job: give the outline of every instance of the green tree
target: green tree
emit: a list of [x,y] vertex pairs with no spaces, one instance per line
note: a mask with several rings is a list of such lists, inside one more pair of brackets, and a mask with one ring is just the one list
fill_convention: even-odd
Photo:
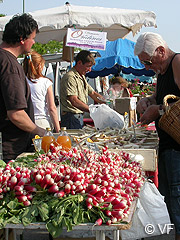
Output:
[[52,54],[54,53],[58,53],[62,52],[63,46],[63,42],[60,42],[53,40],[51,41],[50,41],[46,44],[42,44],[37,42],[33,45],[33,49],[38,52],[38,53],[42,55],[50,53]]

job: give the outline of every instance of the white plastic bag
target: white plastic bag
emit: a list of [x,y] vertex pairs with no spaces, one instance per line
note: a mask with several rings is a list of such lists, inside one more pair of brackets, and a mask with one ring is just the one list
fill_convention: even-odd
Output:
[[149,237],[168,233],[168,230],[173,228],[173,225],[171,224],[169,216],[166,205],[164,201],[164,197],[160,194],[154,183],[146,182],[143,187],[140,194],[140,198],[138,199],[137,206],[136,210],[133,216],[131,229],[126,230],[122,230],[121,232],[121,236],[122,240],[134,240],[142,238],[146,238]]
[[114,128],[122,129],[124,126],[124,117],[114,110],[110,108],[110,107],[105,104],[101,104],[99,105],[91,105],[89,106],[90,116],[93,120],[95,125],[95,128],[99,130],[107,127]]

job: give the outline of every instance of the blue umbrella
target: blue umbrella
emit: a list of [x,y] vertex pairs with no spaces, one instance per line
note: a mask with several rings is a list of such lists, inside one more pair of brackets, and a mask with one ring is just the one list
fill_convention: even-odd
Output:
[[94,78],[98,76],[102,76],[100,77],[111,75],[109,74],[114,74],[114,75],[122,73],[125,74],[131,74],[131,73],[136,76],[143,76],[141,75],[149,76],[153,76],[156,74],[151,70],[146,70],[145,67],[140,61],[138,57],[134,55],[134,50],[135,42],[131,41],[127,39],[118,39],[114,41],[107,41],[106,46],[106,50],[101,50],[97,52],[102,56],[95,59],[96,63],[92,68],[91,72],[87,73],[87,77]]

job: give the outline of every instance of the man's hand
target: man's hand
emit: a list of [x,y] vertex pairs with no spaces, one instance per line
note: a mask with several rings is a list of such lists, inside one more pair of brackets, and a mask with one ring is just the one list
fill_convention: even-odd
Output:
[[151,104],[150,100],[147,98],[142,98],[142,99],[138,101],[136,109],[139,113],[144,113],[146,110]]
[[95,91],[94,91],[90,94],[89,95],[96,103],[100,103],[101,104],[106,103],[106,101],[104,97]]
[[141,123],[144,124],[148,124],[152,122],[158,118],[159,116],[159,110],[158,112],[159,108],[159,105],[152,105],[148,107],[147,107],[145,111],[140,119]]
[[84,112],[89,112],[89,106],[80,100],[79,100],[78,96],[73,96],[75,95],[71,96],[68,96],[68,100],[70,101],[73,106],[79,109]]

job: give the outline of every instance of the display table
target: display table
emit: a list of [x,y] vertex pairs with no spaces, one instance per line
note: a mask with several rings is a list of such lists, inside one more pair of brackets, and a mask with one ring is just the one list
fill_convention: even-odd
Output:
[[[120,238],[120,230],[125,230],[130,228],[132,223],[132,218],[136,208],[137,201],[134,201],[131,206],[130,215],[129,213],[128,217],[123,221],[127,223],[117,224],[106,225],[104,224],[100,226],[94,226],[94,224],[92,223],[82,224],[76,225],[78,226],[73,227],[73,231],[81,230],[82,231],[93,231],[95,232],[96,240],[105,240],[105,233],[106,231],[110,231],[112,232],[113,240],[119,240]],[[9,229],[12,229],[13,231],[13,240],[16,240],[16,230],[35,230],[39,229],[43,230],[47,230],[46,227],[45,223],[41,223],[33,223],[26,226],[25,226],[22,224],[7,224],[5,227],[5,240],[10,240],[8,239],[9,233]]]
[[[96,239],[97,240],[105,240],[105,231],[112,231],[113,235],[113,240],[119,240],[119,230],[120,226],[109,226],[105,225],[99,226],[94,226],[93,228],[93,224],[82,224],[73,228],[73,230],[90,231],[95,231]],[[21,224],[7,224],[5,228],[5,240],[8,240],[8,237],[9,229],[13,229],[13,240],[16,240],[16,230],[34,230],[39,229],[46,230],[46,227],[44,223],[36,223],[26,226],[26,227]],[[76,236],[75,234],[74,238]]]

